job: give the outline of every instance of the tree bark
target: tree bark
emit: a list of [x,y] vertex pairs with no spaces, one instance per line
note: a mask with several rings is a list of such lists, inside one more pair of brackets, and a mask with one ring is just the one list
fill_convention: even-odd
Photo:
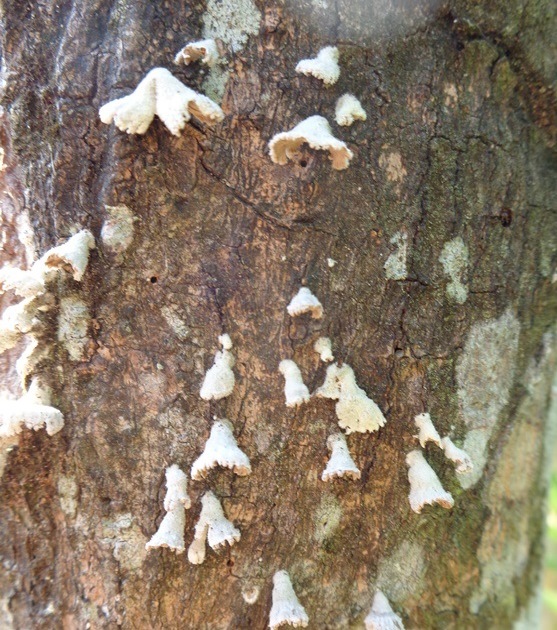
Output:
[[[71,296],[85,303],[90,314],[83,359],[73,361],[51,315],[52,355],[43,365],[66,423],[56,436],[25,430],[9,455],[1,485],[0,626],[8,628],[266,628],[274,571],[286,569],[313,628],[362,628],[376,588],[382,589],[407,628],[534,628],[535,622],[551,429],[549,407],[555,355],[557,213],[555,203],[555,5],[550,0],[404,3],[391,0],[150,2],[146,0],[63,0],[59,2],[2,1],[2,168],[3,259],[24,267],[32,262],[20,240],[37,256],[84,227],[98,239],[83,282],[59,282],[56,300]],[[163,518],[164,469],[175,462],[187,473],[209,435],[214,416],[231,420],[239,445],[250,456],[253,474],[240,478],[223,469],[188,485],[193,504],[186,514],[186,545],[191,541],[203,491],[212,489],[241,533],[241,541],[194,567],[185,556],[144,548]],[[280,360],[295,359],[311,392],[323,382],[325,367],[312,347],[319,335],[331,337],[335,358],[352,366],[359,384],[384,412],[388,423],[377,432],[347,437],[362,479],[322,483],[327,437],[338,428],[333,401],[316,399],[294,410],[285,406]],[[184,83],[222,102],[226,120],[213,128],[194,121],[176,138],[156,118],[144,136],[130,136],[100,122],[98,107],[132,91],[151,67],[167,67]],[[332,129],[355,153],[348,170],[334,171],[325,152],[305,148],[284,167],[271,162],[266,145],[272,136],[317,113],[333,120],[336,99],[347,91],[358,96],[367,112],[367,121]],[[476,473],[461,477],[432,443],[425,455],[456,503],[452,510],[427,506],[419,516],[409,509],[406,454],[417,447],[414,415],[429,410],[439,431],[470,451]],[[200,384],[225,331],[234,342],[236,385],[232,396],[210,404],[199,397]],[[132,245],[118,257],[105,248],[99,233],[113,206],[127,206],[136,218]],[[342,76],[332,88],[293,71],[299,59],[313,57],[324,45],[338,45]],[[205,36],[220,38],[226,62],[212,68],[171,64],[182,45]],[[304,283],[324,305],[324,318],[289,317],[285,306]],[[5,384],[18,395],[13,364],[23,347],[4,356]]]

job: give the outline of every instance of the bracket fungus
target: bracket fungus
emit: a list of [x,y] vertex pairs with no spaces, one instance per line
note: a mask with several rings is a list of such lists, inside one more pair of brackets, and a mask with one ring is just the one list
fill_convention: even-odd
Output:
[[321,361],[326,362],[330,362],[334,360],[334,356],[332,352],[332,344],[330,338],[326,337],[321,337],[314,343],[314,349],[320,356]]
[[366,630],[404,630],[403,623],[399,616],[394,613],[386,596],[378,589],[375,594],[371,610],[365,619],[365,626]]
[[166,513],[157,531],[145,545],[146,550],[162,547],[166,547],[178,554],[182,553],[185,549],[184,531],[185,527],[185,510],[190,508],[191,502],[187,492],[187,477],[176,464],[166,468],[166,484],[167,490],[164,501],[164,506]]
[[232,426],[228,420],[216,420],[213,425],[209,438],[206,443],[203,453],[196,460],[193,464],[191,470],[192,479],[196,480],[200,480],[206,477],[209,470],[218,466],[231,469],[236,474],[240,476],[245,476],[251,474],[251,467],[249,459],[243,451],[238,447],[232,431]]
[[219,500],[212,491],[207,491],[201,499],[202,507],[198,521],[195,527],[194,538],[188,550],[188,559],[193,564],[200,564],[204,562],[205,558],[205,540],[213,550],[217,550],[223,547],[227,544],[231,546],[240,540],[241,534],[239,530],[225,517],[223,509]]
[[342,170],[347,168],[353,156],[352,151],[347,147],[346,143],[335,137],[326,118],[318,115],[313,115],[299,123],[290,130],[276,134],[269,142],[269,153],[272,161],[277,164],[284,165],[291,159],[302,144],[307,143],[312,149],[329,151],[333,169]]
[[438,432],[433,424],[429,413],[421,413],[416,415],[414,419],[415,424],[419,431],[418,439],[422,448],[424,448],[427,442],[433,442],[442,448],[441,439]]
[[287,407],[295,407],[309,401],[310,397],[309,390],[303,381],[300,369],[294,361],[285,359],[280,362],[279,367],[279,371],[283,374],[285,381],[284,390]]
[[218,400],[228,396],[232,393],[235,383],[235,377],[232,369],[235,363],[235,358],[231,351],[232,347],[232,342],[228,334],[222,334],[218,339],[222,347],[222,351],[218,351],[215,355],[213,366],[206,373],[200,392],[201,398],[205,400]]
[[58,270],[60,269],[72,274],[74,280],[81,282],[88,264],[90,250],[95,248],[95,240],[92,234],[89,230],[84,229],[74,235],[62,244],[49,250],[33,265],[32,270],[45,273],[52,270]]
[[295,627],[307,627],[309,620],[308,616],[304,608],[300,603],[293,588],[289,575],[286,571],[282,570],[275,573],[273,577],[272,605],[269,617],[269,626],[271,630],[284,625],[289,625]]
[[218,49],[215,40],[211,39],[206,39],[200,41],[190,42],[183,47],[175,56],[174,61],[177,64],[183,64],[188,65],[191,63],[199,60],[210,67],[214,66],[217,62],[219,57]]
[[417,513],[421,513],[422,508],[426,505],[438,504],[447,509],[453,508],[454,500],[451,494],[444,490],[435,472],[428,463],[420,450],[412,450],[406,457],[406,462],[409,468],[408,477],[410,484],[410,488],[409,499],[412,510]]
[[317,389],[314,396],[338,400],[335,408],[339,426],[345,430],[347,434],[354,432],[372,432],[377,430],[385,424],[386,420],[380,409],[374,401],[367,396],[366,392],[357,385],[353,369],[347,363],[341,367],[332,363],[327,370],[325,380],[322,386]]
[[41,275],[36,273],[31,270],[24,270],[17,268],[4,267],[0,271],[0,286],[3,292],[12,291],[17,295],[24,298],[37,296],[41,294],[45,291],[45,286],[44,279]]
[[61,270],[71,273],[76,281],[81,281],[87,267],[90,249],[95,248],[95,241],[90,231],[83,230],[73,236],[64,243],[49,250],[27,271],[15,268],[3,268],[0,274],[0,284],[3,291],[13,291],[16,295],[23,296],[23,300],[6,308],[0,321],[0,354],[6,350],[14,348],[22,335],[35,332],[40,320],[36,317],[40,312],[49,310],[53,302],[52,295],[46,292],[45,284],[49,277],[50,272]]
[[447,435],[441,439],[441,445],[447,458],[455,464],[455,469],[457,473],[470,473],[473,469],[473,464],[469,455],[463,450],[457,447]]
[[310,312],[313,319],[320,319],[323,315],[323,308],[317,297],[316,298],[308,287],[301,287],[296,295],[292,299],[287,307],[287,310],[290,316],[294,317]]
[[202,122],[210,124],[224,120],[224,113],[218,105],[206,96],[196,92],[182,83],[164,68],[153,68],[130,95],[106,103],[99,111],[100,120],[106,124],[114,123],[122,131],[132,134],[145,134],[156,114],[173,135],[179,136],[192,115]]
[[332,481],[334,478],[347,477],[355,480],[360,478],[361,474],[354,462],[350,454],[345,437],[341,432],[328,436],[327,445],[331,452],[331,456],[321,477],[323,481]]
[[350,126],[357,120],[365,121],[367,119],[367,115],[360,102],[354,95],[347,93],[340,97],[337,101],[335,108],[335,119],[338,125],[343,126]]
[[307,76],[312,76],[322,81],[327,86],[333,85],[337,82],[340,75],[340,68],[338,63],[339,57],[339,52],[337,47],[331,46],[327,46],[319,51],[316,57],[311,59],[304,59],[298,62],[296,68],[296,72],[301,73]]
[[14,400],[0,400],[0,438],[9,438],[21,433],[24,427],[29,429],[38,430],[44,427],[49,437],[60,431],[64,425],[64,418],[62,412],[50,405],[50,390],[44,386],[35,378],[28,389],[21,398]]

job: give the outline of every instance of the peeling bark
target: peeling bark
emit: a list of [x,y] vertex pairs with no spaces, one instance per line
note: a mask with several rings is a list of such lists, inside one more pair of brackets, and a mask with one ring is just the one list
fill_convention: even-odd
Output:
[[[0,489],[0,626],[8,628],[267,628],[274,572],[286,569],[313,628],[361,628],[379,587],[408,628],[518,628],[532,621],[540,568],[556,340],[557,215],[555,203],[555,5],[548,0],[402,2],[391,0],[177,1],[63,0],[59,3],[3,0],[1,115],[1,260],[24,265],[80,228],[90,228],[98,242],[83,282],[61,284],[59,300],[71,297],[85,314],[73,356],[58,335],[56,316],[49,321],[56,350],[44,367],[66,422],[61,433],[23,432],[8,458]],[[186,514],[186,546],[191,542],[203,492],[213,489],[242,539],[195,566],[166,549],[146,552],[144,547],[164,517],[165,467],[175,463],[187,472],[206,442],[214,416],[231,420],[239,447],[250,457],[253,474],[241,478],[221,468],[188,485],[193,507]],[[335,358],[352,366],[359,386],[380,406],[388,421],[377,433],[349,435],[347,442],[362,478],[324,483],[319,479],[328,459],[327,437],[338,430],[334,401],[315,398],[297,408],[285,407],[280,360],[294,359],[310,391],[322,384],[326,367],[312,347],[320,336],[330,337]],[[226,120],[213,128],[192,121],[177,139],[156,118],[144,136],[129,136],[99,122],[98,107],[131,92],[150,68],[164,66],[187,85],[221,101]],[[417,446],[413,416],[429,410],[440,434],[480,449],[470,455],[484,471],[473,483],[463,483],[437,446],[428,443],[424,454],[455,501],[453,510],[427,506],[419,516],[410,510],[405,456]],[[336,101],[346,91],[356,95],[368,120],[332,130],[355,154],[346,171],[332,171],[326,152],[304,148],[284,167],[269,160],[268,139],[316,113],[333,121]],[[225,331],[234,343],[236,385],[230,397],[205,403],[198,391]],[[332,88],[294,71],[297,63],[327,45],[339,46],[341,77]],[[212,66],[173,66],[172,59],[187,41],[218,37],[226,60]],[[285,308],[302,283],[324,304],[324,318],[289,317]],[[100,231],[122,206],[127,210],[126,247],[114,247]],[[4,387],[19,394],[13,368],[20,350],[1,356]]]

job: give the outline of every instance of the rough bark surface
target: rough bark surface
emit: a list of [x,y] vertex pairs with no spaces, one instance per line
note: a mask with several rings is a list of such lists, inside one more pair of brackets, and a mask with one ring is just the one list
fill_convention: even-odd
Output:
[[[85,359],[72,362],[63,343],[45,366],[67,424],[57,436],[26,431],[8,457],[0,490],[0,626],[19,628],[266,628],[274,571],[287,569],[314,628],[361,628],[378,584],[409,628],[532,628],[540,566],[554,342],[557,217],[555,202],[555,5],[551,0],[429,3],[376,0],[151,2],[147,0],[4,0],[2,8],[2,259],[24,261],[23,221],[30,223],[36,256],[82,227],[91,229],[99,243],[83,283],[65,282],[59,293],[84,299],[91,315]],[[229,418],[254,470],[242,479],[222,470],[189,485],[194,507],[187,512],[186,543],[191,541],[203,491],[212,488],[243,535],[239,544],[195,566],[165,550],[145,552],[144,546],[163,518],[164,468],[175,462],[187,471],[205,444],[214,415]],[[295,411],[285,407],[279,360],[294,358],[312,392],[325,376],[312,344],[324,333],[332,339],[335,356],[353,366],[358,382],[379,405],[389,421],[379,432],[347,438],[362,479],[323,484],[327,436],[337,428],[332,401],[313,401]],[[166,67],[187,84],[221,98],[227,118],[213,129],[193,122],[176,139],[156,119],[145,136],[129,136],[99,122],[98,107],[128,92],[154,66]],[[450,463],[430,444],[426,456],[456,500],[454,509],[426,508],[420,516],[410,511],[405,454],[416,446],[413,416],[429,409],[440,432],[469,447],[481,476],[460,484]],[[333,130],[356,154],[347,171],[333,171],[325,153],[306,150],[286,166],[273,165],[267,154],[268,139],[316,112],[332,120],[336,99],[347,91],[357,95],[368,113],[367,122]],[[231,397],[210,405],[199,398],[199,387],[224,331],[235,343],[237,385]],[[109,206],[124,205],[137,217],[133,245],[119,258],[104,249],[98,237]],[[173,56],[186,43],[210,32],[225,40],[227,67],[173,67]],[[339,45],[342,71],[338,84],[331,88],[293,71],[297,62],[329,44]],[[324,319],[289,318],[285,306],[304,282],[324,304]],[[5,383],[16,393],[12,367],[17,351],[4,360]]]

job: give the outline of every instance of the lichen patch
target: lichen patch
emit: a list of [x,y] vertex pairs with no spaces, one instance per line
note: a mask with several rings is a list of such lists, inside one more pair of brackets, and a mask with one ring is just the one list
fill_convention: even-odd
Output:
[[60,307],[58,321],[58,332],[57,336],[58,340],[66,350],[72,361],[79,361],[83,359],[85,355],[85,351],[90,340],[89,334],[90,320],[89,310],[87,305],[80,297],[71,295],[62,298],[60,302]]
[[61,475],[58,480],[57,487],[61,509],[69,518],[75,518],[77,511],[77,505],[78,487],[74,477]]
[[[203,37],[221,40],[227,46],[235,53],[239,52],[246,44],[250,35],[258,35],[261,19],[261,13],[252,0],[208,0],[205,12],[202,19],[203,23],[202,33]],[[211,67],[203,86],[204,92],[210,97],[220,102],[224,93],[230,72],[226,66],[220,60]]]
[[439,259],[443,267],[444,272],[451,279],[447,285],[446,290],[448,297],[459,304],[463,304],[466,300],[468,295],[468,288],[463,282],[468,264],[468,249],[461,237],[457,237],[445,244]]
[[397,248],[388,257],[384,265],[387,278],[393,280],[404,280],[407,276],[408,235],[404,232],[398,232],[393,235],[389,242]]
[[315,520],[314,539],[321,544],[326,540],[333,536],[339,525],[342,515],[342,508],[339,502],[335,496],[331,494],[325,493],[322,497],[320,504],[315,515]]
[[515,372],[515,368],[518,349],[520,326],[516,317],[509,308],[500,318],[477,323],[470,329],[463,352],[457,363],[456,372],[458,387],[457,391],[462,418],[469,429],[462,448],[470,455],[474,467],[471,472],[458,474],[458,478],[462,487],[466,489],[475,485],[482,475],[486,460],[487,445],[492,434],[499,421],[499,415],[508,403]]
[[387,594],[390,600],[399,603],[410,597],[419,595],[423,589],[423,582],[427,566],[423,548],[417,542],[404,541],[390,556],[381,560],[378,568],[377,587]]
[[401,183],[407,175],[407,171],[403,164],[401,154],[395,150],[390,152],[382,152],[379,158],[379,165],[386,173],[388,181],[397,183]]

